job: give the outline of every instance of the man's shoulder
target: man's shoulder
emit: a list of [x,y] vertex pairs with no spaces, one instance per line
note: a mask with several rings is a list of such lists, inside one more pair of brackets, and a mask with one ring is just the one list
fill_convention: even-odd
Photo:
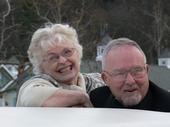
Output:
[[109,93],[111,93],[109,88],[106,86],[103,86],[99,87],[91,91],[90,95],[93,96],[99,96],[97,95],[103,96],[107,96],[111,94]]
[[161,88],[152,82],[150,84],[150,88],[151,92],[159,97],[165,97],[170,99],[170,92],[169,92],[166,90],[162,88]]
[[151,84],[150,85],[150,91],[152,95],[153,99],[153,108],[154,108],[159,111],[161,111],[170,112],[170,100],[169,102],[170,98],[170,93],[167,91],[159,87],[153,83]]
[[90,94],[90,99],[94,107],[104,107],[105,103],[108,99],[110,97],[111,93],[108,87],[107,86],[103,86],[98,88],[97,88],[91,91]]

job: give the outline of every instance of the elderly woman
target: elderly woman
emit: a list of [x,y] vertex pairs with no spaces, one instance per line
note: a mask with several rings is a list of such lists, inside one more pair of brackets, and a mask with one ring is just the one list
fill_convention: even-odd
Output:
[[53,24],[45,28],[41,28],[36,31],[33,35],[30,46],[29,45],[28,53],[29,59],[33,66],[33,70],[36,75],[30,79],[25,82],[21,87],[19,91],[17,102],[17,106],[31,106],[38,107],[42,106],[49,107],[68,107],[79,106],[84,107],[91,106],[88,95],[91,90],[97,87],[104,85],[103,81],[100,79],[100,75],[96,73],[88,74],[80,74],[80,66],[82,55],[82,47],[79,43],[77,33],[73,28],[68,25],[57,24]]

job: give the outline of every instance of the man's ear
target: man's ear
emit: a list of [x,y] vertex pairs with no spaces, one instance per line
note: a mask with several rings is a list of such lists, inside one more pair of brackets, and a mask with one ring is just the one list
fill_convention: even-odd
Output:
[[107,81],[107,77],[105,72],[102,72],[101,75],[101,77],[106,84]]
[[149,66],[150,65],[146,64],[146,70],[148,74],[149,72]]

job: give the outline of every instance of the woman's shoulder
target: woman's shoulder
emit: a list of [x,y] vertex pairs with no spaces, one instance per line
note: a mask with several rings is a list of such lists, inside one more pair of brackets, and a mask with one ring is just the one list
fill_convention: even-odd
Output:
[[55,81],[56,80],[51,77],[47,75],[43,75],[45,74],[41,75],[36,75],[27,80],[22,84],[21,88],[24,88],[30,86],[30,87],[33,86],[41,85],[50,86],[56,86],[59,84]]
[[105,84],[101,77],[101,74],[99,73],[83,73],[83,75],[84,77],[87,90],[87,92],[91,92],[90,91],[101,86],[104,86]]

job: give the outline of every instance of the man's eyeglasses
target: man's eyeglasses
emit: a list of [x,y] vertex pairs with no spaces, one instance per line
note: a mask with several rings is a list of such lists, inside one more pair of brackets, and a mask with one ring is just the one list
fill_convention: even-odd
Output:
[[61,52],[60,54],[56,54],[54,53],[48,54],[46,60],[51,63],[55,63],[59,62],[60,56],[63,56],[61,57],[67,58],[71,57],[74,53],[76,49],[74,48],[64,48]]
[[118,81],[124,81],[127,77],[128,73],[130,73],[133,78],[137,80],[138,79],[143,78],[146,73],[146,65],[142,67],[140,66],[133,67],[128,70],[115,70],[111,73],[110,73],[106,71],[102,71],[106,73],[113,78]]

